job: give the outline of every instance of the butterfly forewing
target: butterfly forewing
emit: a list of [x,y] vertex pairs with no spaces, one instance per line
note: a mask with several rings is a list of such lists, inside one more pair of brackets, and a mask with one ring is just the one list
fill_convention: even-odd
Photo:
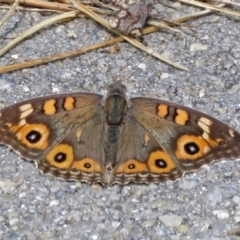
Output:
[[46,153],[58,143],[76,127],[86,122],[101,110],[101,102],[102,96],[92,94],[80,93],[74,93],[72,94],[62,94],[38,98],[16,104],[0,110],[0,142],[10,146],[18,152],[25,158],[31,160],[38,161],[45,157]]

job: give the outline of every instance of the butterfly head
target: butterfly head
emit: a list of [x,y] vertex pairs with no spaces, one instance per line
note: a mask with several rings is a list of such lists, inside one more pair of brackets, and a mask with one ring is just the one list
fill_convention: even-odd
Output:
[[126,97],[126,95],[127,89],[125,85],[120,82],[117,82],[110,84],[107,89],[107,97],[115,95],[120,95],[124,97]]

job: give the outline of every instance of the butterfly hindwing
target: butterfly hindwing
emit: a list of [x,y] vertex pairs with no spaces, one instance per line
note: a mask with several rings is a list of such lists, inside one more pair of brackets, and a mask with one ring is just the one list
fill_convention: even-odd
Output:
[[131,182],[145,183],[158,182],[162,182],[168,180],[174,180],[182,176],[182,172],[177,166],[177,165],[171,157],[162,147],[153,136],[152,134],[136,121],[131,114],[131,108],[128,114],[126,114],[125,123],[122,128],[122,131],[119,140],[119,145],[117,157],[117,164],[115,168],[114,173],[113,182],[118,183],[125,184]]

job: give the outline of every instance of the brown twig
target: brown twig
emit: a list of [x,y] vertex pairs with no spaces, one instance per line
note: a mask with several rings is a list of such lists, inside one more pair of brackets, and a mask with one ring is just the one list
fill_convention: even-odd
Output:
[[200,7],[211,10],[221,12],[234,16],[240,17],[240,13],[229,9],[220,7],[205,3],[193,0],[178,0],[179,2],[183,2],[191,5]]
[[[87,7],[84,6],[73,0],[61,1],[65,3],[57,3],[47,2],[39,0],[19,0],[20,4],[25,5],[37,7],[42,7],[56,11],[69,11],[72,9],[69,4],[71,2],[78,8],[93,19],[101,24],[108,29],[122,37],[120,37],[100,43],[89,46],[85,48],[72,51],[51,56],[13,65],[0,68],[0,73],[2,73],[24,68],[33,66],[45,63],[79,55],[83,53],[89,52],[96,49],[112,45],[122,41],[125,39],[135,46],[141,49],[154,56],[158,58],[160,57],[160,59],[178,68],[179,66],[175,66],[172,62],[167,59],[162,58],[162,56],[156,53],[152,50],[147,48],[143,45],[144,49],[142,49],[141,43],[122,34],[109,28],[107,21],[96,14]],[[204,11],[199,12],[173,20],[172,19],[173,23],[180,23],[185,22],[188,20],[200,17],[209,13],[213,10],[221,11],[221,8],[225,6],[224,4],[220,4]],[[44,27],[47,25],[43,21],[40,28],[35,26],[24,33],[24,36],[22,35],[15,39],[9,44],[2,49],[2,54],[7,51],[16,44],[24,38]],[[151,27],[144,30],[142,34],[158,31],[158,28]],[[197,5],[196,1],[190,0],[178,0],[180,1],[189,3],[193,5]],[[11,3],[16,0],[0,0],[0,2]],[[225,10],[221,12],[225,12],[231,14],[233,11],[228,10],[227,12]],[[55,23],[49,20],[47,23],[49,25]],[[205,6],[200,3],[201,8]],[[58,21],[64,20],[60,17]],[[238,12],[236,16],[239,16]],[[180,65],[181,70],[183,68]]]
[[14,12],[19,3],[19,0],[15,0],[14,4],[13,4],[7,13],[0,22],[0,27],[7,21]]
[[51,25],[63,20],[65,20],[71,18],[75,18],[79,13],[79,11],[77,10],[75,11],[69,12],[58,15],[48,19],[40,23],[29,29],[7,44],[6,46],[1,49],[0,50],[0,56],[1,56],[11,49],[14,46],[32,34],[49,25]]
[[74,0],[69,0],[76,8],[88,16],[93,19],[100,24],[114,33],[121,37],[128,42],[138,48],[152,56],[153,56],[162,61],[177,68],[183,70],[188,71],[190,70],[170,60],[151,49],[147,47],[135,39],[129,36],[124,35],[121,33],[109,27],[109,25],[108,21],[101,17],[90,9],[85,6]]
[[[44,64],[58,60],[61,60],[70,57],[74,57],[80,55],[84,53],[90,52],[97,49],[110,46],[123,41],[125,40],[121,37],[119,37],[99,43],[76,50],[63,53],[54,55],[51,56],[30,61],[24,61],[26,62],[11,65],[2,67],[0,67],[0,73],[4,73],[16,70],[22,69],[39,65]],[[148,34],[153,32],[157,29],[153,27],[149,27],[149,28],[144,29],[143,34]]]
[[[67,12],[67,11],[71,11],[74,10],[67,5],[68,4],[54,2],[50,2],[38,0],[19,0],[19,4],[33,7],[49,9],[53,9],[55,10]],[[7,3],[11,4],[15,2],[15,0],[0,0],[0,3]]]

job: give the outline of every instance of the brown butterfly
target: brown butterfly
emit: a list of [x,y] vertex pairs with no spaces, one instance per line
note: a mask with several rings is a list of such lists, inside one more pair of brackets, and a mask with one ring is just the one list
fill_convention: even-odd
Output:
[[100,182],[104,185],[110,185],[115,183],[126,184],[130,182],[144,183],[159,182],[178,179],[186,172],[195,170],[208,163],[224,158],[240,157],[240,133],[223,123],[203,113],[172,103],[156,99],[142,97],[127,99],[125,86],[119,82],[109,85],[106,97],[90,93],[72,93],[55,95],[28,100],[5,108],[0,111],[0,142],[13,148],[24,158],[35,161],[42,171],[63,179],[85,181],[92,183]]

